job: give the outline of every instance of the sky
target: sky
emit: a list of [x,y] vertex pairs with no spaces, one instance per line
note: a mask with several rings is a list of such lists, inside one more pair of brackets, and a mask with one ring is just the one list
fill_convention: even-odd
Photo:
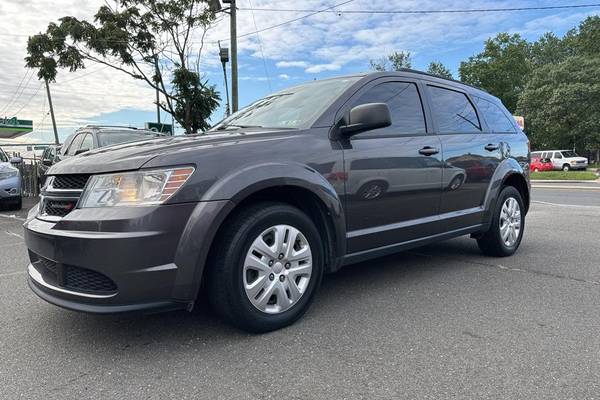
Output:
[[[344,2],[340,0],[277,1],[273,0],[238,0],[238,8],[239,62],[240,107],[268,94],[299,83],[339,75],[369,71],[369,59],[378,59],[394,51],[411,51],[414,69],[426,70],[430,61],[441,61],[458,77],[459,62],[482,51],[484,40],[501,32],[518,33],[530,40],[535,40],[543,33],[551,31],[560,36],[590,15],[600,15],[600,7],[558,10],[482,13],[400,14],[356,14],[344,12],[351,10],[449,10],[572,5],[594,3],[586,0],[355,0],[326,12],[256,34],[251,33],[309,14],[305,10],[319,10]],[[34,131],[24,139],[32,141],[51,142],[53,137],[45,89],[33,71],[25,68],[26,45],[28,36],[45,31],[48,23],[66,15],[90,20],[105,0],[0,0],[0,94],[0,116],[34,120]],[[146,121],[156,122],[155,92],[145,84],[109,67],[88,62],[85,69],[75,72],[61,70],[50,88],[61,139],[85,124],[104,124],[143,127]],[[201,70],[205,77],[225,98],[222,67],[219,61],[217,40],[227,47],[229,34],[229,17],[223,14],[207,33],[201,63]],[[211,117],[211,122],[218,122],[224,115],[224,103]],[[294,9],[286,12],[260,11],[267,8]],[[171,116],[162,112],[162,121],[170,124]],[[195,31],[194,43],[200,43],[200,31]]]

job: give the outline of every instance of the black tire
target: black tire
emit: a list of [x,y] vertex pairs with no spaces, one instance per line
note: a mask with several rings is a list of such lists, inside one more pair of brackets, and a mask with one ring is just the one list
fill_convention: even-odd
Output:
[[15,202],[10,205],[9,209],[15,211],[21,210],[22,208],[22,198],[19,198],[18,201]]
[[571,167],[570,169],[570,165],[566,164],[564,164],[562,168],[562,170],[566,172],[570,171]]
[[[322,241],[316,226],[308,216],[300,210],[284,203],[268,202],[260,202],[249,206],[237,212],[227,221],[224,229],[215,240],[217,246],[211,253],[208,268],[208,282],[209,300],[216,313],[228,323],[244,330],[255,333],[269,332],[290,325],[303,316],[312,302],[322,280],[324,265]],[[302,232],[309,244],[313,257],[311,278],[304,293],[291,308],[277,314],[269,314],[258,309],[250,302],[243,285],[243,271],[245,256],[255,238],[268,228],[280,224],[291,225]]]
[[[522,239],[525,227],[525,210],[520,192],[515,188],[511,186],[505,186],[502,190],[498,198],[494,211],[490,228],[484,235],[477,239],[478,245],[483,254],[496,257],[505,257],[514,254],[519,247]],[[511,246],[507,246],[501,237],[500,228],[500,215],[504,204],[510,197],[514,198],[519,205],[521,218],[520,230],[516,242]]]

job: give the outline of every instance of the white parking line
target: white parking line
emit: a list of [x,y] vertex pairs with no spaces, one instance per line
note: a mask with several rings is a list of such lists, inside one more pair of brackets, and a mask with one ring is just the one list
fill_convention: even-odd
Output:
[[10,219],[21,221],[25,221],[27,219],[19,217],[15,215],[8,215],[0,214],[0,216],[1,218]]
[[542,201],[533,200],[532,203],[561,207],[580,208],[585,208],[596,209],[600,210],[600,206],[579,205],[567,204],[554,203]]
[[4,230],[4,234],[5,233],[11,236],[19,238],[22,240],[24,240],[24,237],[23,236],[13,232],[6,230]]
[[595,191],[600,190],[600,187],[584,186],[576,186],[554,185],[532,185],[532,188],[537,189],[558,189],[579,190],[590,190]]

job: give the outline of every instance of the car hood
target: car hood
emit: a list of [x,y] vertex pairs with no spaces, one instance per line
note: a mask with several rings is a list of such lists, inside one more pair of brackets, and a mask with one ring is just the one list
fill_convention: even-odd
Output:
[[169,137],[129,143],[92,150],[83,154],[62,160],[49,169],[47,175],[72,174],[93,174],[120,171],[137,170],[156,157],[175,153],[192,151],[195,149],[212,148],[224,145],[238,145],[252,141],[270,140],[296,133],[297,131],[284,130],[286,131],[262,130],[244,131],[236,130],[204,134]]

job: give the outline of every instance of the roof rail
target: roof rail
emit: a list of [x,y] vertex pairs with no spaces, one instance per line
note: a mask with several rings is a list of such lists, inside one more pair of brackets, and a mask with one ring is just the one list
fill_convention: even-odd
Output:
[[101,125],[90,124],[78,129],[89,128],[94,128],[101,129],[110,128],[129,129],[136,130],[139,128],[129,126],[109,125]]
[[490,93],[486,90],[480,87],[466,83],[463,82],[455,79],[449,78],[444,77],[429,73],[424,71],[416,70],[408,68],[402,68],[397,71],[402,72],[407,72],[419,74],[428,76],[440,79],[446,80],[457,83],[474,88],[475,89],[482,91],[489,94]]

